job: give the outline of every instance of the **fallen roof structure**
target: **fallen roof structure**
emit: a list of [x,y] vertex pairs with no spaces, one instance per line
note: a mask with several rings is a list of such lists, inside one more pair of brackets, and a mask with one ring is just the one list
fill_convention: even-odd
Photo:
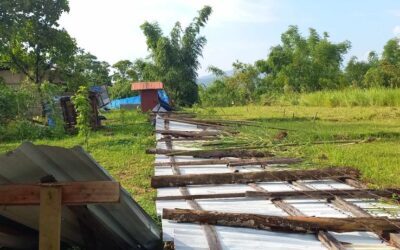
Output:
[[[193,137],[187,138],[187,134],[218,133],[215,127],[201,125],[177,119],[163,119],[169,115],[163,114],[156,117],[156,137],[158,141],[156,152],[155,175],[152,179],[152,184],[157,190],[157,213],[162,216],[163,240],[179,250],[210,249],[306,249],[310,250],[333,249],[337,250],[352,249],[400,249],[400,228],[399,219],[400,207],[396,204],[381,202],[385,197],[395,202],[399,190],[377,190],[369,189],[357,179],[360,173],[350,168],[337,168],[321,170],[304,170],[300,171],[287,169],[287,164],[294,162],[282,162],[271,160],[270,164],[260,159],[243,159],[236,157],[197,158],[190,155],[169,154],[171,152],[192,149],[198,144],[198,138]],[[229,166],[236,161],[243,162],[234,167]],[[172,139],[168,138],[172,133],[177,137]]]
[[[110,204],[90,204],[83,206],[62,206],[61,238],[64,244],[82,246],[88,249],[160,249],[160,230],[153,220],[147,214],[132,198],[126,190],[120,188],[119,202]],[[19,148],[0,157],[0,184],[31,184],[43,182],[47,179],[53,179],[58,182],[115,181],[112,177],[89,155],[80,147],[69,149],[47,146],[37,146],[30,143],[23,143]],[[39,228],[39,207],[34,205],[26,206],[14,206],[2,206],[0,210],[0,228],[4,228],[2,221],[8,221],[28,232],[27,234],[17,233],[10,235],[5,235],[0,229],[0,246],[20,248],[28,248],[26,242],[36,247],[38,242],[25,240],[29,238],[38,240],[34,237]],[[22,242],[26,245],[21,246]]]

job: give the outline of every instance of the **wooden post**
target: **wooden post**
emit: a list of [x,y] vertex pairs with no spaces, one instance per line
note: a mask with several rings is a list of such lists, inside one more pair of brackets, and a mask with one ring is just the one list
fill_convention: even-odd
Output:
[[62,197],[62,191],[60,186],[42,186],[40,189],[40,204],[39,227],[39,250],[60,250],[61,224]]

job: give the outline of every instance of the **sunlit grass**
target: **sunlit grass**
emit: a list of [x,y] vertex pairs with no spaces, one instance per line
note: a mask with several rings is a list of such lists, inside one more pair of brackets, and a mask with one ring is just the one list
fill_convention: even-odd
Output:
[[[269,149],[278,155],[300,157],[306,159],[301,167],[321,167],[330,165],[339,166],[353,166],[361,170],[363,180],[376,187],[400,187],[400,108],[394,107],[340,107],[336,108],[322,107],[287,106],[283,107],[271,106],[249,106],[240,107],[196,109],[200,117],[207,119],[252,120],[256,126],[246,126],[238,127],[242,134],[231,137],[226,137],[221,140],[231,146],[239,142],[247,146],[258,146],[267,145]],[[367,140],[374,139],[376,141],[353,144],[335,144],[315,145],[311,143],[319,141],[354,140]],[[277,141],[274,138],[279,131],[270,127],[288,129],[288,135],[285,139]],[[277,147],[278,144],[298,143],[300,146]]]

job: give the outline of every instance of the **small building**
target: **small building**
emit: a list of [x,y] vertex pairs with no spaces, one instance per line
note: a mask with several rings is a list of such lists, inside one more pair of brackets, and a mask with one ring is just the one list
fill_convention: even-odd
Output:
[[134,91],[138,91],[140,92],[141,102],[141,108],[142,112],[146,112],[151,111],[158,105],[160,104],[160,99],[158,94],[159,90],[163,90],[163,86],[164,87],[162,82],[138,82],[132,84],[132,90]]

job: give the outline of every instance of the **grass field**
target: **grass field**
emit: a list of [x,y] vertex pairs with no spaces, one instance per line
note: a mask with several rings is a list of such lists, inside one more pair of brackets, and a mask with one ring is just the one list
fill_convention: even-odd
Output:
[[[129,111],[122,112],[116,111],[103,114],[109,119],[104,122],[105,128],[96,132],[92,132],[89,141],[89,148],[84,147],[94,158],[98,162],[117,180],[121,183],[124,188],[133,195],[134,199],[156,220],[155,205],[153,201],[156,191],[150,188],[150,178],[153,174],[153,168],[154,156],[145,154],[145,148],[154,147],[155,141],[155,137],[153,134],[153,128],[147,119],[147,116],[134,111]],[[67,136],[63,138],[48,140],[37,140],[32,142],[36,144],[44,144],[56,146],[71,147],[84,144],[83,139],[76,136]],[[21,142],[4,142],[0,144],[0,153],[15,149]]]
[[[336,108],[322,107],[288,106],[284,107],[268,106],[246,106],[242,107],[216,108],[200,109],[196,110],[202,118],[215,119],[248,120],[255,121],[258,126],[240,127],[241,135],[230,138],[224,138],[223,141],[227,143],[245,142],[251,146],[268,145],[269,150],[273,150],[278,155],[303,157],[306,161],[303,167],[319,167],[331,165],[338,166],[353,166],[361,170],[363,180],[368,182],[370,186],[379,188],[388,187],[400,187],[400,108],[396,107],[340,107]],[[372,138],[376,140],[372,142],[355,144],[334,144],[312,145],[312,142],[319,141],[348,140],[367,140]],[[284,140],[278,142],[273,139],[279,131],[268,127],[284,128],[289,130],[288,135]],[[287,143],[299,143],[304,145],[292,147],[284,147],[285,151],[269,145],[285,144]]]

